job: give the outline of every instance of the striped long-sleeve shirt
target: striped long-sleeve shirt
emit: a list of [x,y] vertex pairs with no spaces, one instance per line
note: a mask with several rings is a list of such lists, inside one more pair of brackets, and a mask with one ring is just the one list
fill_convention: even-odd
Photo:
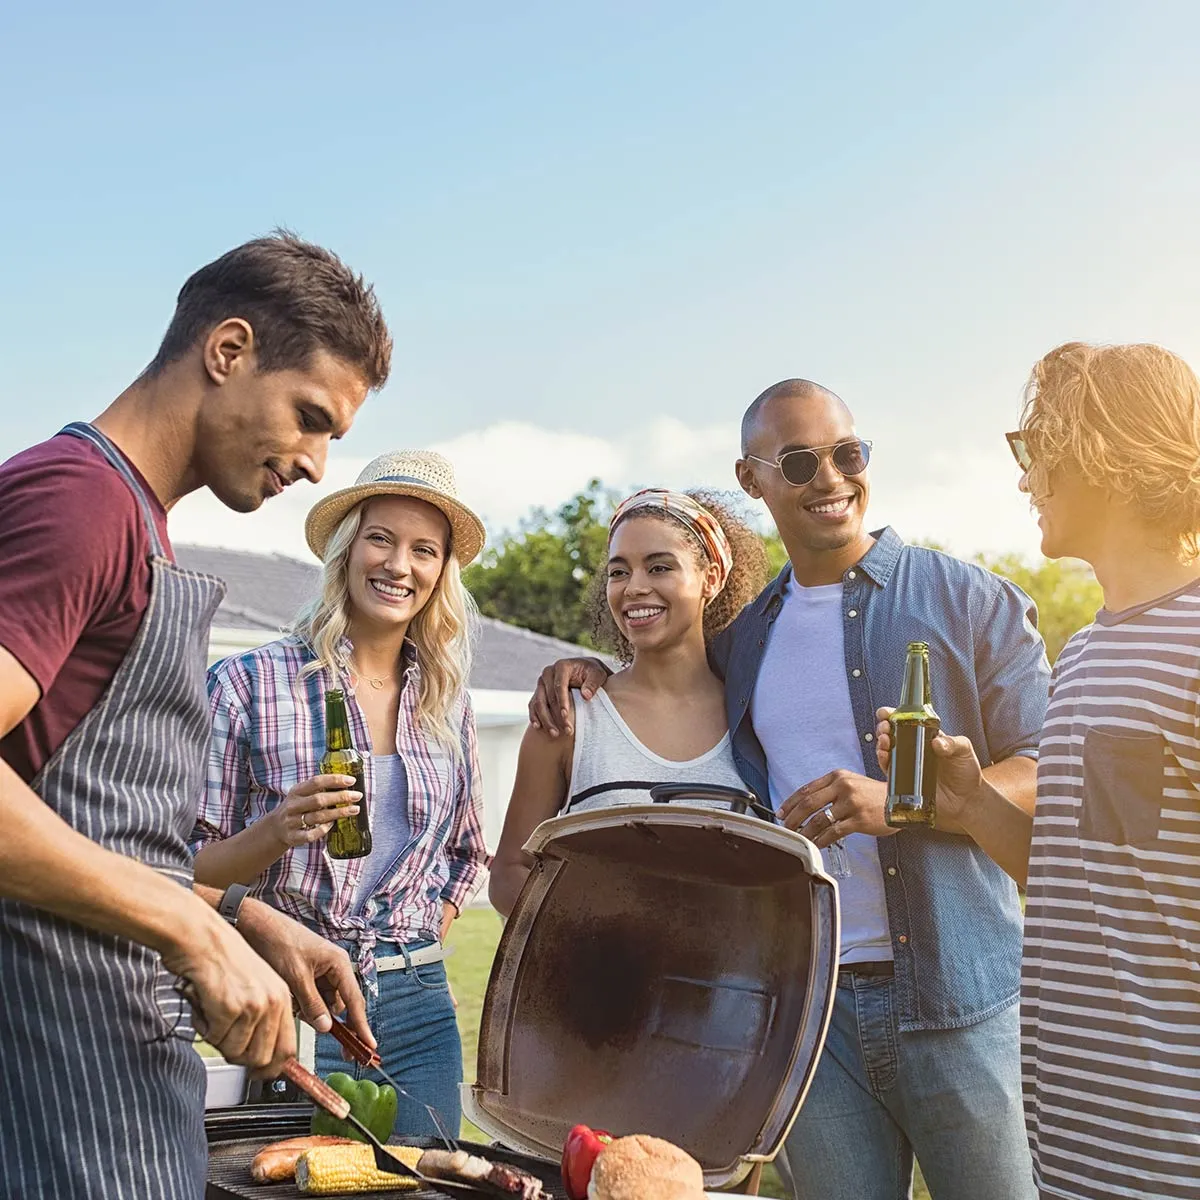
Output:
[[[373,950],[377,939],[406,943],[437,938],[443,899],[462,909],[481,883],[487,859],[481,824],[481,797],[475,719],[465,691],[457,703],[454,724],[461,730],[458,755],[426,734],[416,719],[421,667],[410,654],[400,699],[396,746],[407,784],[404,796],[378,796],[373,793],[374,777],[367,724],[351,690],[346,693],[353,744],[365,754],[365,784],[374,824],[387,819],[391,805],[405,805],[409,842],[371,896],[355,895],[363,872],[380,870],[370,858],[335,860],[328,855],[324,840],[286,851],[256,882],[252,894],[332,940],[348,945],[368,981],[373,981]],[[193,851],[247,828],[282,803],[291,787],[317,774],[325,743],[324,693],[339,685],[323,670],[298,680],[298,674],[315,657],[303,639],[286,637],[214,665],[208,674],[212,732],[206,787],[192,839]]]
[[1023,1074],[1028,1128],[1041,1195],[1072,1200],[1200,1198],[1200,588],[1195,586],[1140,608],[1116,614],[1104,612],[1066,645],[1056,665],[1039,760],[1038,797],[1030,865],[1022,985]]

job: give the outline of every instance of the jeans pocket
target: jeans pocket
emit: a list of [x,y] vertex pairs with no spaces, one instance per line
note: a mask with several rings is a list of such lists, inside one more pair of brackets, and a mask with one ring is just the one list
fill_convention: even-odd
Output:
[[1085,734],[1083,755],[1084,783],[1080,830],[1081,839],[1135,847],[1148,847],[1156,844],[1160,833],[1165,767],[1165,744],[1161,733],[1136,731],[1122,732],[1092,728]]
[[422,988],[428,991],[448,991],[448,981],[443,961],[431,964],[414,967],[411,973],[413,980]]

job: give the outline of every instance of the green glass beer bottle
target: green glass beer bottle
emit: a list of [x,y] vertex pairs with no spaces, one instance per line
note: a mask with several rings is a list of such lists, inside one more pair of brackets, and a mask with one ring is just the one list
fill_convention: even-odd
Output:
[[931,744],[940,731],[940,720],[932,705],[928,645],[922,641],[908,644],[906,667],[900,703],[890,716],[891,750],[885,820],[888,826],[933,825],[935,820],[938,761]]
[[364,784],[364,761],[361,754],[352,746],[344,690],[331,688],[325,695],[326,720],[326,750],[320,762],[320,773],[325,774],[340,774],[354,777],[353,789],[363,794],[356,816],[341,818],[335,822],[327,837],[327,847],[330,857],[337,859],[350,859],[369,855],[372,845],[366,792]]

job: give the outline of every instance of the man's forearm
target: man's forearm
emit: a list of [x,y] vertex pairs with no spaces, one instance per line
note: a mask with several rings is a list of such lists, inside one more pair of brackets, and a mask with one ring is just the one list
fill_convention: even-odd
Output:
[[957,818],[938,815],[937,827],[940,831],[963,834],[970,837],[1021,887],[1026,883],[1036,795],[1037,764],[1035,759],[1024,756],[1013,756],[983,769],[981,781],[976,793],[966,798]]
[[0,843],[0,894],[98,931],[119,935],[164,953],[185,943],[207,918],[189,891],[141,863],[100,847],[67,824],[5,763],[0,760],[0,827],[5,831]]
[[[1026,885],[1033,824],[1032,803],[1028,808],[1016,798],[1012,798],[992,782],[986,770],[976,794],[966,797],[960,817],[963,832],[970,836],[1021,888]],[[1023,800],[1025,789],[1020,789]]]
[[[1036,760],[1023,756],[1013,756],[982,769],[982,778],[1013,805],[1032,816],[1036,800]],[[962,820],[939,812],[936,824],[939,831],[973,836]]]

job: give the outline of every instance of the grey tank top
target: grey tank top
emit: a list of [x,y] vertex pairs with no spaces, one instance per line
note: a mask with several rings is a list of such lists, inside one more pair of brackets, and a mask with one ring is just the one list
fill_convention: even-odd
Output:
[[[575,812],[627,804],[644,804],[652,802],[647,786],[660,783],[687,783],[717,785],[742,789],[746,786],[735,768],[728,731],[707,753],[687,761],[674,761],[661,757],[645,746],[626,724],[603,688],[592,701],[583,700],[573,691],[575,735],[569,800],[563,811]],[[728,810],[728,803],[690,799],[685,803]],[[609,787],[617,782],[637,782],[641,787]]]

